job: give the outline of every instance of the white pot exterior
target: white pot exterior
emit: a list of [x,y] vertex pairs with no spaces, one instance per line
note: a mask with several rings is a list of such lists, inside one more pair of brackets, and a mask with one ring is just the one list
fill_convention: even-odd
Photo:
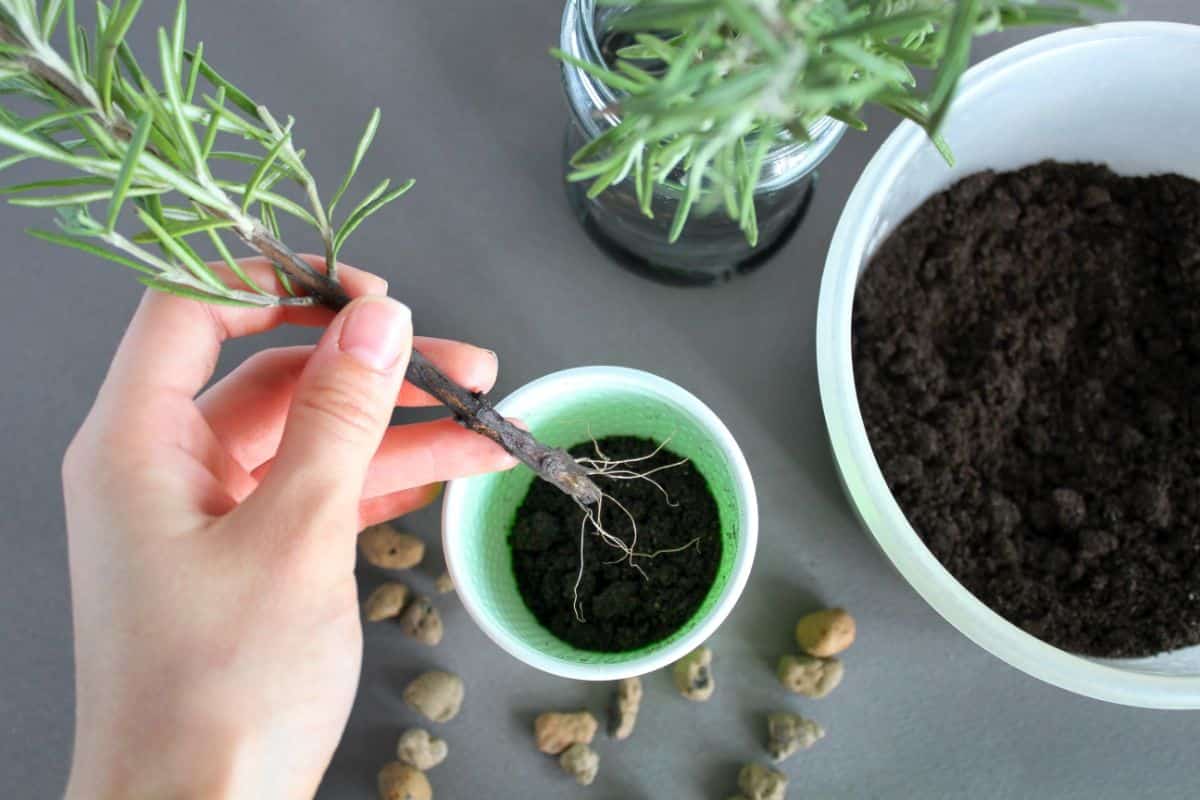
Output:
[[917,126],[906,122],[891,135],[864,171],[843,213],[828,255],[819,300],[817,339],[820,390],[833,450],[843,484],[859,517],[898,570],[939,613],[971,639],[1006,662],[1042,680],[1080,694],[1127,705],[1157,708],[1200,708],[1200,646],[1139,660],[1100,660],[1073,655],[1043,642],[998,616],[960,585],[926,548],[889,491],[871,449],[859,409],[852,366],[851,319],[856,283],[879,244],[923,201],[967,175],[984,169],[1011,170],[1046,159],[1104,162],[1121,174],[1176,172],[1200,180],[1200,101],[1196,101],[1195,80],[1200,74],[1200,28],[1174,23],[1113,23],[1052,34],[1005,51],[973,68],[965,77],[944,131],[958,162],[950,169]]

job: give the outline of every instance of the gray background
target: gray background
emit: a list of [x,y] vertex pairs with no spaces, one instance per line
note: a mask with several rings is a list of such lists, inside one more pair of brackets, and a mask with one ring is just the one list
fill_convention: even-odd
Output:
[[[537,711],[552,707],[603,706],[608,690],[535,674],[489,644],[452,597],[441,600],[449,632],[440,648],[424,649],[386,626],[368,628],[362,691],[320,796],[326,798],[370,798],[376,769],[389,758],[398,730],[415,721],[398,697],[407,678],[435,665],[462,673],[469,689],[464,714],[438,731],[451,742],[451,760],[430,774],[439,798],[720,798],[732,793],[737,764],[759,755],[762,712],[792,706],[823,722],[830,734],[815,750],[788,763],[796,797],[1186,797],[1200,790],[1194,763],[1200,716],[1111,707],[1040,684],[986,654],[939,619],[889,567],[854,521],[835,477],[817,397],[813,329],[821,265],[840,209],[862,168],[893,123],[880,115],[870,135],[849,134],[826,164],[810,218],[798,236],[760,273],[717,290],[680,291],[646,283],[607,264],[570,218],[559,181],[563,109],[556,68],[545,52],[558,35],[558,0],[407,0],[207,0],[193,4],[192,36],[204,39],[213,63],[278,112],[293,112],[318,177],[335,183],[372,106],[384,106],[384,125],[367,173],[416,177],[417,187],[385,221],[367,225],[345,258],[390,277],[393,292],[413,307],[420,332],[481,342],[501,353],[502,393],[551,370],[584,364],[617,363],[653,371],[697,392],[727,422],[745,450],[757,480],[762,511],[760,555],[744,599],[714,641],[718,693],[708,706],[689,705],[675,694],[665,673],[647,678],[648,696],[635,738],[623,746],[600,740],[602,776],[589,791],[579,790],[531,746],[530,722]],[[53,797],[65,782],[72,730],[72,674],[68,588],[58,466],[62,451],[86,410],[138,294],[134,283],[113,268],[29,241],[20,231],[43,220],[36,211],[11,209],[0,215],[5,267],[0,405],[0,797]],[[817,602],[844,604],[856,613],[861,627],[842,689],[823,701],[795,702],[776,687],[770,664],[788,648],[794,618]],[[1190,0],[1132,0],[1131,16],[1200,22],[1200,5]],[[267,344],[306,340],[307,333],[287,332],[229,348],[223,370]],[[134,40],[143,48],[169,4],[151,2]],[[413,517],[410,528],[437,543],[436,511]],[[426,588],[442,565],[437,546],[414,582]],[[979,58],[1023,37],[1015,32],[985,40]],[[364,590],[381,579],[364,568]]]

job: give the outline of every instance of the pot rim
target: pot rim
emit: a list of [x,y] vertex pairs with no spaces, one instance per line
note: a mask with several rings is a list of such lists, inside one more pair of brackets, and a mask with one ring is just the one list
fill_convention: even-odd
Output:
[[[1145,661],[1094,660],[1064,651],[1031,635],[993,611],[960,584],[924,545],[888,488],[872,450],[861,415],[853,372],[851,319],[859,268],[879,243],[877,234],[862,220],[874,220],[885,197],[896,188],[904,166],[927,144],[924,131],[906,120],[888,137],[861,175],[843,211],[831,243],[819,293],[816,333],[819,388],[827,427],[840,478],[858,518],[904,578],[934,610],[975,643],[1007,663],[1043,681],[1075,693],[1123,705],[1169,709],[1200,708],[1200,675],[1175,676],[1151,673]],[[1183,40],[1200,46],[1200,26],[1162,22],[1118,22],[1048,34],[1009,49],[978,64],[965,74],[955,102],[964,104],[1006,78],[1010,69],[1038,60],[1053,51],[1105,41],[1138,38]]]

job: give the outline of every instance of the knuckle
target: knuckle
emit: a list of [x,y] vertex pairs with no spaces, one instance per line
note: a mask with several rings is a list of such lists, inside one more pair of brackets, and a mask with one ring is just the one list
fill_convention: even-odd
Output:
[[318,578],[333,571],[340,577],[353,572],[356,547],[329,546],[331,542],[354,542],[356,520],[352,506],[328,491],[318,489],[289,495],[287,503],[272,503],[269,507],[261,506],[253,517],[252,528],[260,533],[256,538],[265,562],[271,564],[272,580],[283,580],[286,585],[316,586]]
[[64,453],[61,465],[61,474],[64,485],[74,485],[87,471],[86,463],[88,459],[87,448],[82,439],[82,431],[79,431],[72,439]]
[[306,346],[282,347],[272,348],[257,352],[244,361],[241,369],[251,373],[271,373],[282,372],[291,377],[298,377],[303,367],[303,362],[299,357],[306,354],[313,348]]
[[112,487],[135,480],[143,474],[162,475],[161,464],[149,465],[141,474],[130,467],[139,458],[147,460],[141,453],[142,448],[132,446],[105,432],[101,427],[88,422],[75,435],[64,452],[61,464],[61,477],[63,488],[69,498],[87,495],[101,496]]
[[377,435],[382,424],[375,410],[371,408],[369,392],[351,381],[322,380],[296,397],[296,411],[305,417],[308,424],[314,424],[328,429],[334,435],[357,440]]
[[274,369],[280,361],[280,348],[272,348],[257,352],[245,359],[235,371],[253,374]]
[[346,516],[348,502],[346,497],[351,492],[338,481],[329,479],[329,465],[318,459],[306,459],[289,470],[282,496],[276,496],[282,502],[271,502],[264,510],[264,516],[270,519],[288,538],[302,535],[308,531],[323,529],[336,524]]
[[65,486],[87,485],[95,480],[98,474],[106,472],[107,462],[111,460],[111,452],[124,452],[123,448],[111,448],[106,446],[103,426],[98,424],[91,414],[89,416],[75,433],[64,452],[61,463],[61,476]]
[[289,385],[298,379],[304,363],[291,353],[291,348],[273,348],[255,353],[244,360],[230,375],[228,380],[246,382],[264,391],[273,391],[280,387]]

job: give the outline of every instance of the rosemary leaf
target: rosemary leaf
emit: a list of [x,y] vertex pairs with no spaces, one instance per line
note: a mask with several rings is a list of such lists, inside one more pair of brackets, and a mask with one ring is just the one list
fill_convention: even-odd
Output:
[[285,131],[267,153],[266,157],[261,161],[245,187],[242,202],[242,211],[246,212],[256,199],[256,194],[262,186],[264,180],[278,158],[283,148],[287,145],[290,131]]
[[26,134],[0,123],[0,143],[30,156],[61,164],[90,174],[115,177],[120,167],[107,159],[77,155],[62,148],[53,146],[34,136]]
[[249,96],[223,77],[209,64],[201,59],[196,59],[196,53],[184,49],[184,58],[190,61],[195,60],[200,60],[200,74],[215,88],[225,88],[230,102],[247,114],[257,115],[257,105]]
[[328,214],[332,215],[338,203],[348,189],[375,137],[381,121],[381,109],[375,108],[361,137],[346,175],[330,202]]
[[740,0],[726,0],[721,7],[733,26],[741,33],[752,38],[768,57],[779,58],[784,54],[784,45],[776,36],[764,20],[760,8],[754,5],[745,3]]
[[[174,51],[165,29],[159,29],[158,36],[160,61],[167,98],[166,109],[170,114],[177,135],[190,161],[190,166],[195,170],[199,170],[203,162],[200,145],[190,122],[183,113],[183,102],[178,71],[182,65],[174,59]],[[185,5],[181,1],[181,9]]]
[[77,74],[86,80],[91,78],[89,67],[91,63],[87,32],[82,26],[76,26],[69,35],[75,44],[75,54],[79,60],[73,62]]
[[841,122],[858,131],[868,131],[868,124],[855,113],[847,109],[835,108],[831,108],[828,113],[829,116],[836,120]]
[[[175,224],[164,223],[162,227],[167,233],[176,238],[182,238],[200,233],[207,233],[232,227],[233,223],[229,221],[211,217],[203,217],[205,218],[182,221]],[[133,241],[137,243],[153,243],[158,241],[157,235],[149,230],[133,236]]]
[[0,195],[14,194],[51,189],[85,186],[108,185],[108,181],[103,178],[88,176],[84,177],[46,180],[24,183],[6,187],[0,187]]
[[636,92],[639,88],[639,84],[635,81],[594,64],[582,60],[555,48],[551,50],[551,54],[567,63],[584,71],[616,90],[631,92]]
[[[15,197],[8,200],[11,205],[34,208],[55,208],[78,205],[85,205],[92,202],[107,201],[111,203],[114,189],[109,187],[93,191],[59,195],[45,195],[26,197]],[[126,192],[126,197],[145,197],[161,193],[162,189],[155,187],[130,188]]]
[[136,261],[109,250],[88,240],[76,236],[72,236],[35,229],[30,229],[26,232],[35,238],[58,245],[76,249],[96,257],[120,264],[141,273],[148,275],[156,275],[154,270]]
[[[201,157],[207,162],[212,156],[214,146],[221,127],[221,123],[225,113],[224,107],[226,92],[225,87],[218,87],[203,140],[201,144]],[[195,64],[203,63],[197,60]]]
[[300,204],[282,195],[261,189],[256,192],[259,201],[278,211],[282,211],[302,221],[315,228],[320,227],[314,216]]
[[971,44],[970,29],[974,25],[979,12],[980,0],[957,0],[952,21],[946,33],[948,43],[942,66],[929,93],[927,103],[930,110],[929,130],[934,133],[938,131],[949,108],[950,100],[961,76],[966,69],[969,62]]
[[372,201],[361,204],[347,219],[338,230],[333,241],[333,255],[336,259],[349,236],[368,218],[409,191],[415,183],[411,178],[399,187],[377,197]]
[[144,225],[157,236],[159,244],[169,253],[181,262],[186,269],[198,280],[207,285],[219,293],[226,289],[224,285],[204,262],[182,239],[172,236],[152,214],[139,207],[138,214]]
[[41,32],[44,39],[50,39],[54,33],[63,11],[64,4],[63,0],[47,0],[41,12]]
[[93,113],[90,109],[80,109],[76,108],[52,112],[26,121],[19,126],[20,131],[28,133],[39,132],[46,133],[55,132],[59,124],[65,122],[70,123]]
[[249,307],[278,305],[278,299],[260,295],[261,300],[257,302],[249,297],[206,291],[180,283],[160,278],[153,278],[147,277],[139,280],[146,286],[154,290],[206,303],[239,307]]
[[[203,58],[204,44],[201,42],[197,44],[185,87],[184,96],[185,103],[191,103],[194,97],[199,77],[199,71],[200,67],[203,63]],[[177,62],[182,66],[182,59]]]
[[127,146],[125,157],[112,189],[110,206],[106,223],[106,230],[110,232],[114,231],[123,204],[133,182],[139,159],[144,151],[149,138],[150,130],[153,124],[153,116],[147,111],[139,121],[134,133]]
[[262,294],[269,294],[247,274],[233,256],[224,242],[218,230],[210,227],[206,231],[214,247],[224,262],[235,276],[253,291]]
[[842,40],[833,40],[829,46],[832,51],[846,58],[865,70],[874,73],[903,85],[912,86],[915,82],[911,72],[891,57],[874,53],[852,41]]
[[[177,7],[171,34],[172,62],[177,71],[183,69],[187,18],[187,0],[179,0]],[[195,52],[195,61],[202,63],[201,52],[199,46]]]
[[103,107],[107,111],[111,106],[114,68],[120,43],[128,32],[142,4],[142,0],[127,0],[127,4],[119,4],[117,9],[104,27],[101,39],[97,48],[96,82],[100,90]]

